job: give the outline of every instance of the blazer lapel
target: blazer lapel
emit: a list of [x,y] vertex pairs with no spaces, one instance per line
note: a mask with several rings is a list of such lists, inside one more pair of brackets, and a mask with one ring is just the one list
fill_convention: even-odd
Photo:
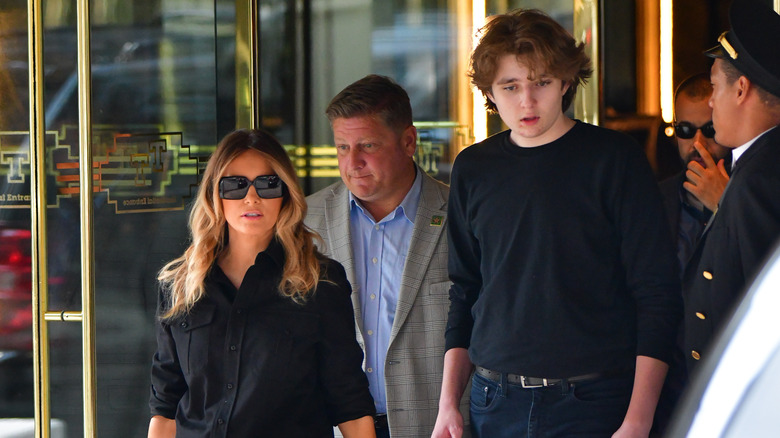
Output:
[[446,221],[446,201],[437,187],[437,182],[418,167],[418,172],[423,172],[423,177],[419,205],[415,220],[408,253],[402,276],[396,312],[389,341],[391,346],[404,323],[419,292],[434,251],[443,232]]
[[362,332],[362,315],[358,291],[358,286],[356,282],[354,258],[352,247],[351,236],[349,221],[350,215],[349,196],[345,185],[339,184],[332,192],[331,196],[325,199],[325,215],[326,227],[330,244],[328,251],[330,257],[341,262],[345,270],[348,280],[353,288],[351,296],[357,328],[358,341],[363,345]]

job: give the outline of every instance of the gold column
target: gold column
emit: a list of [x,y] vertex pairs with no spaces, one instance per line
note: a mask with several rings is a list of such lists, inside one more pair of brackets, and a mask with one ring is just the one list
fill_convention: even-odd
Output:
[[31,181],[31,252],[33,261],[32,268],[32,310],[34,395],[35,407],[34,417],[36,438],[49,438],[51,434],[50,427],[50,401],[48,331],[43,315],[48,307],[46,237],[45,151],[44,134],[45,129],[43,91],[43,26],[41,0],[28,0],[28,54],[29,76],[29,137]]
[[660,25],[659,29],[660,35],[659,49],[660,79],[659,83],[660,91],[660,102],[662,119],[667,123],[673,122],[673,97],[674,91],[673,41],[673,4],[672,0],[661,0],[659,4],[660,20]]
[[94,315],[94,265],[92,192],[93,188],[92,173],[93,169],[91,107],[90,13],[89,0],[79,0],[77,6],[77,39],[78,51],[77,62],[78,66],[79,134],[80,152],[79,163],[80,169],[81,257],[82,311],[82,345],[84,437],[97,437],[96,400],[95,320]]
[[636,2],[636,39],[642,43],[637,44],[637,75],[636,82],[639,86],[637,88],[637,113],[647,115],[659,115],[661,105],[660,72],[661,68],[660,61],[660,5],[659,0],[641,0]]
[[451,112],[453,118],[462,126],[469,127],[467,139],[461,143],[452,145],[451,155],[453,158],[465,147],[472,143],[484,140],[487,136],[487,112],[484,106],[484,98],[479,90],[471,85],[471,82],[467,75],[470,65],[471,53],[478,43],[477,32],[486,23],[486,0],[450,0],[448,5],[455,13],[455,31],[456,39],[454,43],[455,61],[451,78],[452,101],[457,103]]
[[574,104],[575,118],[596,125],[600,125],[600,105],[601,63],[599,47],[600,46],[599,9],[597,0],[574,0],[573,35],[580,42],[585,42],[585,49],[591,60],[593,72],[589,81],[579,89],[575,97]]
[[256,0],[236,0],[236,118],[237,128],[261,128],[260,113],[260,86],[259,67],[258,24],[259,14]]
[[[474,108],[472,90],[467,74],[473,36],[472,15],[472,2],[468,0],[450,0],[449,4],[451,9],[455,11],[455,27],[453,33],[456,37],[454,51],[456,58],[453,66],[454,74],[450,76],[451,86],[451,101],[458,103],[452,106],[451,113],[451,118],[461,125],[470,127],[469,134],[473,138],[473,115]],[[452,144],[450,154],[453,159],[465,145]],[[465,141],[466,146],[472,141]]]

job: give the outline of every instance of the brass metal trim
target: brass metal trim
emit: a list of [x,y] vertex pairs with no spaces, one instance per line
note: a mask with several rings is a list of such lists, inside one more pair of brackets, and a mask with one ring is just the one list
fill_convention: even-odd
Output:
[[718,38],[718,41],[724,49],[727,52],[731,59],[737,59],[739,53],[735,50],[726,37],[728,31],[724,31]]
[[93,180],[92,128],[91,81],[90,36],[91,28],[89,0],[79,0],[77,4],[77,52],[79,120],[80,211],[81,249],[82,319],[82,343],[83,399],[84,437],[95,438],[97,434],[96,398],[97,394],[95,347],[94,289],[93,212],[92,202]]
[[258,128],[262,126],[260,119],[260,96],[259,51],[258,2],[254,0],[236,0],[236,92],[236,119],[237,127],[245,127]]
[[48,306],[46,232],[45,144],[44,139],[45,123],[43,91],[43,35],[42,2],[37,0],[28,0],[28,42],[29,86],[29,133],[31,188],[31,229],[32,283],[31,291],[32,309],[34,396],[35,407],[34,412],[35,438],[49,438],[51,434],[48,331],[43,315]]
[[49,321],[80,322],[83,320],[83,316],[82,312],[76,311],[48,311],[44,313],[44,320]]
[[596,125],[600,125],[600,86],[601,76],[600,43],[599,2],[595,0],[574,0],[573,35],[578,41],[585,43],[585,49],[591,60],[593,72],[588,82],[577,91],[574,102],[574,114],[577,119]]

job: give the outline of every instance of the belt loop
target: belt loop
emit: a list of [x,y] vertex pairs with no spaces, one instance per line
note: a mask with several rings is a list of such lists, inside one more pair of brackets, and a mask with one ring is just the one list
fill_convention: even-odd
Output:
[[563,378],[560,383],[561,389],[561,395],[565,395],[569,392],[570,384],[568,380],[569,379]]
[[500,377],[499,390],[501,396],[505,398],[508,396],[508,391],[509,387],[508,382],[507,373],[500,373]]

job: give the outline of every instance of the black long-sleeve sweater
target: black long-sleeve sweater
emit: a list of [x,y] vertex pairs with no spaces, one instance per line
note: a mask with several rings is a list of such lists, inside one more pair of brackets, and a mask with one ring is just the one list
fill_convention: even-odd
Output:
[[553,378],[632,369],[638,354],[669,362],[681,313],[681,303],[676,258],[657,185],[640,147],[628,136],[579,122],[571,130],[554,142],[535,148],[521,148],[511,142],[508,130],[464,150],[453,165],[449,206],[449,271],[453,283],[450,294],[451,304],[446,335],[448,348],[467,347],[473,363],[493,370],[531,376]]

